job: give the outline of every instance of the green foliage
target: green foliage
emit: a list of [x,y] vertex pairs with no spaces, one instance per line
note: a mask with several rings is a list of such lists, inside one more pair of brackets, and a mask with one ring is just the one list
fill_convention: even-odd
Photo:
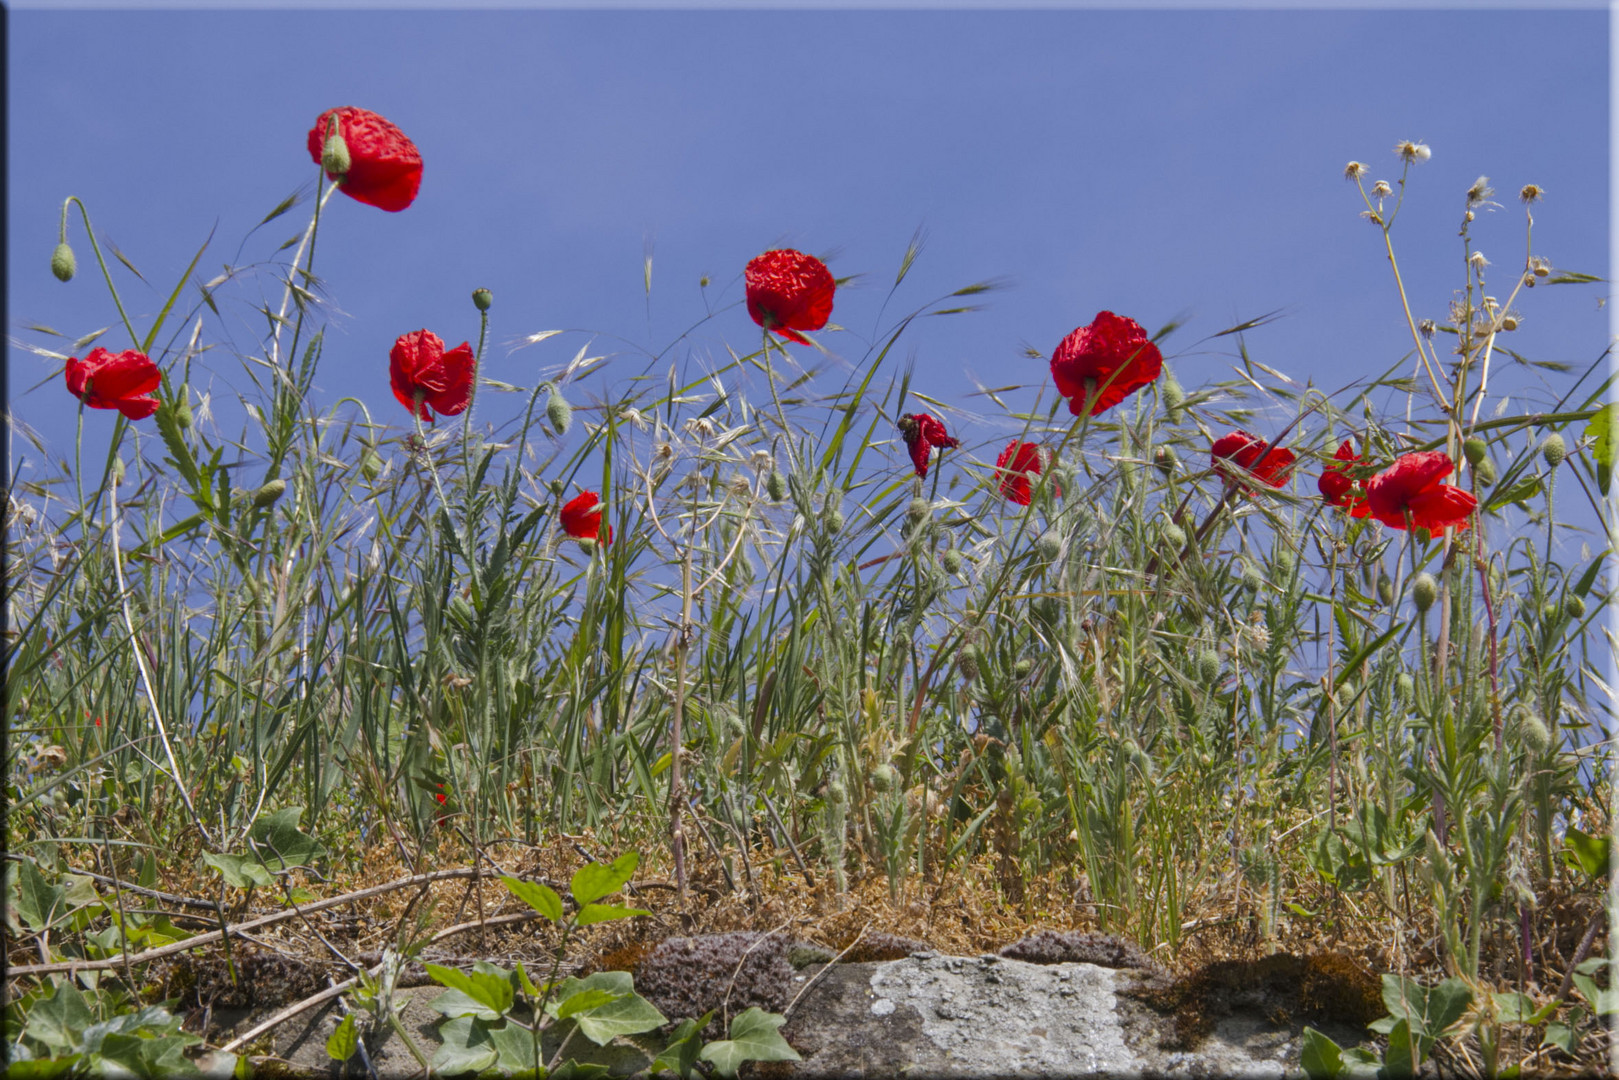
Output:
[[749,1061],[794,1061],[802,1059],[781,1036],[778,1030],[785,1021],[784,1017],[751,1007],[732,1020],[728,1039],[706,1044],[700,1054],[700,1059],[712,1063],[717,1074],[723,1077],[734,1077],[742,1064]]

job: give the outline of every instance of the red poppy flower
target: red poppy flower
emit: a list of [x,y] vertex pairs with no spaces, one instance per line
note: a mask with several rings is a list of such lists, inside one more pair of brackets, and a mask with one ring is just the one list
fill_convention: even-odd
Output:
[[1283,448],[1273,448],[1265,441],[1245,431],[1237,430],[1219,438],[1211,447],[1211,458],[1214,469],[1229,480],[1246,488],[1248,479],[1257,479],[1274,488],[1281,488],[1290,476],[1295,459],[1294,452]]
[[136,350],[128,350],[115,354],[98,346],[84,358],[70,357],[64,366],[67,389],[84,404],[98,409],[116,409],[129,419],[140,420],[152,415],[158,408],[160,401],[150,393],[161,385],[161,372],[148,356]]
[[1355,517],[1362,518],[1370,515],[1364,492],[1358,480],[1351,474],[1351,470],[1364,464],[1364,459],[1354,454],[1351,440],[1344,440],[1333,457],[1344,465],[1330,467],[1323,471],[1318,482],[1318,488],[1324,500],[1330,505],[1342,507]]
[[[1013,439],[996,459],[996,467],[1000,475],[999,486],[1002,496],[1019,505],[1027,506],[1031,503],[1033,478],[1042,473],[1042,460],[1040,447],[1036,444],[1024,442]],[[1062,495],[1059,488],[1055,494]]]
[[1446,453],[1438,451],[1403,454],[1391,466],[1374,476],[1367,484],[1367,501],[1371,514],[1390,527],[1403,530],[1410,525],[1436,531],[1449,527],[1464,529],[1477,505],[1475,497],[1462,489],[1439,482],[1454,470],[1454,463]]
[[418,192],[422,170],[422,160],[416,145],[391,122],[375,113],[355,107],[344,107],[323,113],[308,134],[307,143],[310,155],[317,164],[321,162],[330,117],[335,114],[339,119],[339,132],[347,146],[351,161],[348,173],[341,177],[329,175],[345,193],[359,201],[390,212],[402,211],[412,203]]
[[1059,393],[1068,398],[1071,414],[1080,415],[1091,395],[1100,391],[1090,413],[1095,415],[1115,406],[1132,393],[1158,379],[1162,368],[1162,356],[1157,346],[1151,342],[1142,326],[1132,319],[1102,310],[1090,325],[1078,328],[1065,337],[1054,352],[1049,366]]
[[766,251],[748,262],[745,271],[746,302],[749,314],[758,325],[800,344],[810,344],[798,331],[815,331],[825,326],[832,310],[835,284],[832,274],[820,259],[791,249]]
[[929,414],[905,414],[899,418],[898,427],[906,443],[917,477],[925,479],[928,472],[932,447],[953,448],[959,447],[959,440],[948,435],[943,423]]
[[445,793],[443,784],[438,785],[439,790],[433,794],[435,799],[441,806],[447,804],[447,794]]
[[432,423],[434,410],[443,415],[455,415],[464,411],[469,403],[474,375],[474,358],[468,342],[446,352],[442,339],[430,331],[424,329],[400,336],[390,351],[390,375],[392,389],[397,399],[414,414]]
[[560,512],[561,523],[565,532],[573,538],[597,540],[604,544],[611,544],[613,537],[613,531],[611,526],[603,522],[603,512],[596,492],[585,491],[564,505]]

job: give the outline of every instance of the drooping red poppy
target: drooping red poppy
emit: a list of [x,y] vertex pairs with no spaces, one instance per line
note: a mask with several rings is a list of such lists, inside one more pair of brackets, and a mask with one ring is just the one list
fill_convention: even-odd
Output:
[[1126,397],[1157,379],[1162,371],[1162,356],[1157,346],[1151,342],[1143,327],[1133,319],[1102,310],[1088,326],[1079,327],[1065,337],[1054,352],[1049,366],[1059,393],[1068,398],[1071,414],[1081,415],[1091,395],[1100,392],[1091,408],[1091,414],[1096,415],[1119,404]]
[[1211,461],[1216,472],[1246,489],[1250,488],[1249,480],[1256,479],[1274,488],[1283,487],[1291,474],[1296,455],[1286,448],[1274,448],[1267,442],[1245,431],[1236,430],[1216,440],[1211,449]]
[[603,511],[597,493],[586,490],[564,505],[560,512],[561,525],[567,534],[574,538],[596,540],[604,544],[611,544],[613,537],[612,526],[603,522]]
[[446,352],[442,339],[430,331],[424,329],[399,336],[390,352],[390,376],[392,389],[397,399],[411,412],[430,422],[434,420],[434,410],[443,415],[456,415],[465,410],[469,402],[474,378],[474,357],[468,342]]
[[959,440],[948,435],[943,423],[929,414],[904,414],[898,420],[898,427],[906,443],[917,477],[925,479],[929,468],[932,447],[953,448],[959,447]]
[[999,488],[1002,495],[1010,501],[1025,507],[1031,503],[1033,479],[1041,474],[1043,466],[1040,447],[1036,444],[1014,440],[997,456],[996,465],[999,475]]
[[1362,485],[1351,473],[1353,469],[1364,464],[1364,459],[1354,454],[1351,440],[1345,440],[1336,451],[1334,458],[1343,465],[1329,467],[1323,471],[1318,481],[1318,488],[1324,500],[1330,505],[1342,507],[1353,517],[1362,518],[1370,515]]
[[1372,478],[1367,485],[1367,501],[1371,514],[1386,525],[1398,529],[1414,526],[1437,532],[1449,526],[1464,530],[1478,502],[1473,495],[1457,487],[1439,482],[1454,470],[1453,460],[1441,450],[1403,454],[1390,466]]
[[69,357],[64,370],[67,389],[86,406],[101,409],[116,409],[130,420],[145,419],[157,410],[160,401],[150,393],[161,385],[162,378],[159,369],[144,353],[131,349],[114,354],[98,346],[83,358]]
[[745,270],[746,303],[750,315],[757,324],[801,345],[810,342],[796,331],[815,331],[825,326],[832,311],[835,282],[831,273],[821,260],[793,249],[779,249],[765,252],[749,261]]
[[307,143],[310,156],[317,164],[321,162],[330,119],[334,114],[339,118],[338,130],[348,149],[351,162],[348,173],[340,177],[328,174],[329,178],[339,183],[342,191],[357,200],[390,212],[402,211],[412,203],[418,192],[422,171],[422,158],[415,144],[391,122],[375,113],[357,107],[344,107],[323,113],[308,134]]

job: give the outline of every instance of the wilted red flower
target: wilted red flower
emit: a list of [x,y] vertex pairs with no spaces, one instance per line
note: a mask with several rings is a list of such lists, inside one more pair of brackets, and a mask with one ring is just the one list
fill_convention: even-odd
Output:
[[613,531],[611,526],[603,522],[603,512],[596,492],[584,491],[564,505],[560,512],[561,525],[567,534],[574,538],[596,540],[604,544],[611,544],[613,537]]
[[1256,479],[1275,488],[1281,488],[1290,476],[1296,455],[1286,448],[1273,448],[1265,441],[1245,431],[1236,430],[1216,440],[1211,449],[1211,458],[1214,469],[1229,480],[1245,487],[1247,479]]
[[1071,414],[1081,415],[1091,395],[1100,392],[1091,408],[1091,414],[1095,415],[1115,406],[1130,394],[1156,380],[1162,370],[1162,356],[1157,346],[1151,342],[1142,326],[1132,319],[1102,310],[1090,325],[1078,328],[1065,337],[1054,352],[1049,366],[1059,393],[1068,398]]
[[[1033,478],[1039,476],[1043,470],[1041,452],[1039,445],[1013,439],[996,459],[996,467],[999,473],[999,488],[1005,498],[1019,505],[1027,506],[1031,502]],[[1056,493],[1060,496],[1060,488]]]
[[1350,470],[1365,463],[1362,458],[1354,454],[1351,440],[1344,440],[1333,457],[1344,465],[1329,467],[1323,471],[1318,482],[1318,488],[1325,501],[1330,505],[1344,507],[1353,517],[1362,518],[1370,515],[1365,495],[1358,480],[1350,474]]
[[898,420],[898,427],[906,443],[917,477],[925,479],[929,470],[930,454],[933,447],[954,448],[959,447],[959,440],[948,435],[943,423],[929,414],[904,414]]
[[323,113],[308,134],[307,143],[310,156],[317,164],[321,163],[330,117],[335,114],[339,119],[338,130],[348,149],[351,161],[348,173],[340,177],[328,174],[329,178],[339,183],[342,191],[357,200],[390,212],[402,211],[412,203],[418,192],[422,170],[422,158],[415,144],[392,123],[378,114],[355,107],[344,107]]
[[430,422],[434,420],[433,410],[443,415],[455,415],[465,410],[469,402],[474,378],[474,357],[468,342],[446,352],[441,338],[425,329],[400,336],[390,351],[390,373],[392,389],[397,399],[415,415]]
[[750,315],[757,324],[800,344],[809,344],[808,340],[795,331],[815,331],[825,326],[832,311],[835,280],[825,264],[816,258],[792,249],[780,249],[766,252],[750,260],[745,269],[745,286],[747,307]]
[[102,409],[116,409],[131,420],[145,419],[157,410],[160,401],[149,393],[158,388],[162,380],[160,370],[145,354],[133,349],[114,354],[98,346],[83,358],[70,357],[64,366],[67,390],[87,406]]
[[1454,470],[1454,463],[1446,453],[1438,451],[1403,454],[1391,466],[1374,476],[1367,484],[1367,501],[1371,514],[1390,527],[1404,529],[1411,525],[1436,532],[1449,526],[1464,529],[1477,505],[1475,497],[1462,489],[1439,482]]

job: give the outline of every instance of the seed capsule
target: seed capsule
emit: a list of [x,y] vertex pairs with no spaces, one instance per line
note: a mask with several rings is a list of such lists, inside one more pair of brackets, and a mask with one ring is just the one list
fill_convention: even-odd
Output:
[[1541,455],[1549,467],[1556,468],[1567,458],[1567,449],[1566,442],[1560,434],[1555,432],[1548,435],[1543,441],[1540,448]]
[[476,307],[480,311],[488,311],[492,304],[492,292],[486,288],[480,288],[473,291],[472,295],[472,299]]
[[1414,603],[1419,613],[1426,613],[1436,600],[1438,593],[1437,580],[1430,574],[1425,572],[1418,574],[1411,582],[1411,595]]
[[261,486],[253,493],[252,500],[253,507],[263,508],[272,505],[283,496],[287,488],[287,482],[283,479],[277,478],[267,482]]

